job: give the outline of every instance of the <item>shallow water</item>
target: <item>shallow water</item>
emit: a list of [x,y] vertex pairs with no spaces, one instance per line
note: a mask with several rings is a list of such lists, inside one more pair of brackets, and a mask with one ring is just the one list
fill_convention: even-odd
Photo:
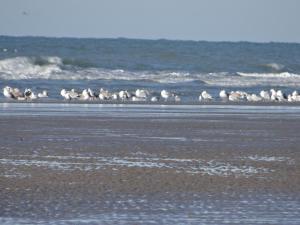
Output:
[[295,118],[299,117],[300,106],[284,105],[239,105],[229,105],[231,104],[223,105],[209,105],[211,104],[203,105],[163,105],[155,104],[157,105],[141,104],[83,104],[61,103],[0,103],[0,109],[1,107],[0,115],[4,116],[8,115],[15,116],[80,116],[88,116],[103,117],[107,116],[114,117],[143,117],[141,118],[150,117],[159,117],[163,118],[166,117],[170,118],[175,117],[200,117],[229,115],[236,115],[248,117],[266,117],[270,116],[273,117],[280,116],[282,119],[290,117]]

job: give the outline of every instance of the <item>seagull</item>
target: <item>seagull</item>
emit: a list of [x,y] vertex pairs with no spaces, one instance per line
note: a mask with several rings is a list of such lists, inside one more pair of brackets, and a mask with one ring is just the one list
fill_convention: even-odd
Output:
[[99,92],[99,99],[101,100],[105,100],[109,99],[110,95],[108,91],[109,90],[104,90],[102,87]]
[[277,101],[278,100],[277,96],[277,92],[273,89],[270,90],[271,96],[271,100],[273,101]]
[[261,98],[266,101],[270,101],[271,99],[270,93],[267,91],[262,90],[260,93]]
[[300,100],[300,95],[296,95],[298,96],[292,96],[292,100],[296,102],[299,102]]
[[64,89],[63,88],[60,92],[60,95],[65,98],[66,98],[67,91]]
[[180,96],[176,95],[175,96],[174,98],[175,102],[180,102],[181,100]]
[[229,95],[228,99],[230,100],[228,101],[232,101],[235,102],[240,101],[243,97],[240,92],[236,92],[232,91]]
[[292,94],[288,96],[288,100],[291,101],[296,101],[296,102],[300,101],[300,96],[298,92],[297,91],[293,91],[293,93]]
[[62,97],[63,97],[67,100],[70,100],[79,98],[79,94],[73,89],[71,91],[67,91],[64,89],[62,89],[60,93]]
[[280,90],[279,89],[276,93],[276,98],[277,96],[278,101],[285,101],[287,98],[285,94]]
[[30,97],[32,93],[31,89],[27,89],[27,87],[24,92],[24,96],[27,98],[31,98]]
[[48,92],[45,90],[44,90],[40,93],[38,93],[38,97],[41,98],[47,98],[48,96]]
[[173,95],[169,92],[165,90],[162,90],[161,93],[161,97],[166,101]]
[[219,94],[220,98],[223,99],[227,99],[228,98],[228,94],[225,90],[221,90]]
[[38,98],[38,96],[33,92],[32,92],[29,98],[30,100],[34,100]]
[[211,95],[206,91],[202,91],[201,95],[202,99],[200,100],[212,100],[213,99]]
[[119,96],[121,100],[125,100],[131,97],[130,93],[127,91],[122,90],[122,91],[119,92]]
[[71,92],[70,90],[69,94],[72,99],[77,99],[81,96],[80,95],[78,92],[77,93],[75,89],[71,89]]
[[257,102],[262,100],[262,97],[259,96],[255,94],[247,94],[246,98],[247,98],[248,101]]
[[67,100],[71,100],[72,99],[69,91],[67,91],[64,89],[62,89],[60,93],[62,97],[63,97]]
[[159,100],[160,99],[156,96],[154,96],[151,98],[151,102],[158,102]]
[[292,96],[298,96],[299,94],[297,90],[295,90],[294,92],[293,90]]
[[13,97],[11,90],[12,92],[12,88],[8,86],[7,86],[3,88],[3,95],[7,98],[14,98],[14,95]]
[[94,98],[92,99],[96,98],[96,94],[95,93],[92,89],[88,88],[87,90],[91,98]]
[[25,99],[34,100],[38,98],[38,97],[31,89],[27,89],[27,87],[24,92],[24,95]]
[[135,93],[135,96],[139,98],[147,98],[149,96],[149,92],[146,90],[141,89],[137,89]]
[[114,100],[118,100],[118,94],[117,93],[113,93],[112,96],[113,101]]
[[91,97],[87,89],[84,89],[81,94],[80,99],[81,100],[90,100],[91,98]]

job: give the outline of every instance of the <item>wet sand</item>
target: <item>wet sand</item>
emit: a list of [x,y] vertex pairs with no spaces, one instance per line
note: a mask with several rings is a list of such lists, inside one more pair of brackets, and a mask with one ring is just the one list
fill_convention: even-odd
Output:
[[0,219],[2,223],[15,224],[21,221],[62,224],[99,223],[161,223],[250,224],[300,224],[300,169],[299,158],[300,134],[300,116],[298,107],[287,109],[268,106],[253,108],[220,107],[212,106],[207,108],[176,106],[151,107],[145,106],[108,106],[104,107],[88,106],[63,107],[50,104],[44,107],[20,104],[13,105],[1,105],[0,114]]

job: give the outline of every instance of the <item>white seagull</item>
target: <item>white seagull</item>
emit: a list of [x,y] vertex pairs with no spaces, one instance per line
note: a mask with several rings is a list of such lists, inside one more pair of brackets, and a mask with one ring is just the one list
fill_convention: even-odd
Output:
[[81,100],[90,100],[91,98],[90,94],[87,89],[84,89],[81,94],[80,99]]
[[119,97],[121,100],[125,100],[130,98],[131,96],[131,94],[127,91],[122,90],[122,91],[119,92]]
[[227,99],[228,98],[228,94],[225,90],[221,90],[219,94],[219,97],[222,99]]
[[[202,91],[201,96],[202,97],[201,100],[208,101],[213,99],[211,95],[206,91]],[[200,101],[200,96],[199,99]]]
[[60,93],[63,98],[64,96],[64,99],[69,100],[75,99],[79,98],[79,94],[73,89],[71,91],[67,91],[64,89],[62,89]]
[[169,92],[165,90],[162,90],[161,93],[161,97],[166,101],[173,95]]
[[149,92],[146,90],[141,89],[137,89],[135,93],[135,96],[139,98],[147,98],[149,96]]
[[12,88],[8,86],[7,86],[3,88],[3,95],[7,98],[14,98],[13,94],[12,93]]
[[271,99],[270,93],[267,91],[262,90],[261,92],[260,90],[260,96],[263,100],[268,101],[272,100]]
[[48,96],[48,92],[45,90],[44,90],[40,93],[38,93],[38,97],[41,98],[47,98]]
[[156,96],[154,96],[151,98],[151,102],[158,102],[159,100],[160,99]]

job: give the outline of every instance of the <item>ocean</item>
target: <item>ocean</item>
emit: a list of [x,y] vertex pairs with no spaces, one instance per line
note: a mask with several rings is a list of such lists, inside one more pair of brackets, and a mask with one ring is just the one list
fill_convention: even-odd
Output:
[[222,42],[162,40],[145,40],[120,38],[114,39],[49,38],[39,37],[18,37],[0,36],[0,89],[7,85],[23,89],[30,88],[34,91],[48,90],[50,99],[63,99],[59,94],[61,89],[78,89],[91,88],[95,91],[104,88],[113,91],[127,90],[134,91],[138,88],[144,88],[155,94],[159,94],[163,88],[179,95],[183,102],[196,102],[201,91],[206,90],[217,98],[220,89],[230,90],[241,90],[257,94],[260,90],[279,89],[289,92],[300,88],[300,44],[292,43],[261,43],[239,42]]

